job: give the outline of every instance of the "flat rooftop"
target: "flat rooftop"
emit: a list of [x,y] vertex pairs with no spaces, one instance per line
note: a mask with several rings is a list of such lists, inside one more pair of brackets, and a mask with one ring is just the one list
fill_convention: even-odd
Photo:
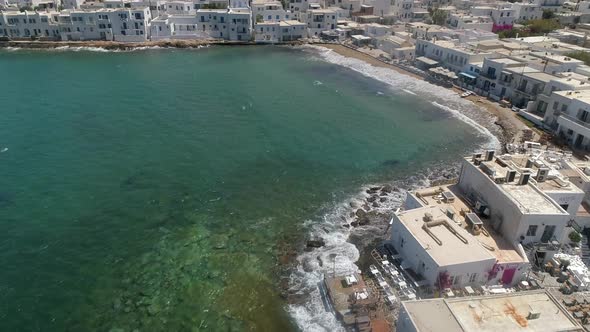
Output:
[[[493,259],[495,257],[487,250],[464,229],[448,218],[443,209],[439,206],[429,206],[425,207],[409,210],[398,213],[398,217],[406,228],[414,237],[438,265],[443,266]],[[424,218],[426,213],[430,213],[434,224],[438,221],[444,222],[430,227],[423,227],[425,224]]]
[[[530,182],[524,185],[519,185],[518,182],[521,175],[521,171],[517,170],[517,175],[514,181],[509,183],[505,182],[496,183],[511,199],[518,207],[522,213],[529,214],[567,214],[560,207],[538,189],[534,188]],[[480,172],[494,180],[499,179],[504,179],[509,170],[516,170],[506,162],[495,156],[494,160],[482,162],[478,168]],[[472,163],[470,157],[466,159]],[[482,167],[487,168],[486,172]],[[531,174],[531,179],[532,177],[536,174]]]
[[586,103],[590,104],[590,90],[579,90],[575,91],[555,91],[552,93],[558,94],[567,98],[576,99],[580,100]]
[[[535,159],[524,154],[511,155],[511,159],[508,163],[522,169],[527,166],[527,160],[535,161],[529,168],[535,176],[540,168],[547,168],[550,170],[548,178],[542,182],[535,181],[535,185],[544,192],[558,192],[582,194],[585,192],[566,179],[572,175],[571,171],[564,168],[557,163],[557,159],[552,162],[548,161],[543,154],[537,155],[540,157]],[[578,173],[575,174],[579,176]]]
[[[499,262],[506,263],[520,263],[528,261],[520,256],[518,252],[511,243],[506,240],[491,227],[488,224],[486,219],[482,219],[484,231],[479,234],[475,234],[469,231],[470,227],[465,219],[465,214],[473,212],[466,202],[463,200],[463,196],[457,185],[450,185],[448,186],[443,186],[418,190],[412,193],[416,198],[416,193],[421,193],[421,197],[428,203],[428,206],[437,206],[445,211],[448,209],[454,213],[454,220],[459,226],[467,231],[472,238],[476,240],[494,256]],[[454,194],[455,198],[452,202],[446,202],[442,199],[441,194],[433,195],[427,195],[439,187],[443,192],[448,191]]]
[[[583,329],[563,308],[554,298],[544,291],[515,292],[508,295],[501,295],[455,298],[451,299],[436,299],[412,301],[403,301],[402,305],[419,331],[463,331],[467,332],[532,331],[546,332],[557,331],[583,331]],[[528,319],[530,312],[538,314],[538,318]]]

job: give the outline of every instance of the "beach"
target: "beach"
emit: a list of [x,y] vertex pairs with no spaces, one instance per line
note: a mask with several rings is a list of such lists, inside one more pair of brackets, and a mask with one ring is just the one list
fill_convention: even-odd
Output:
[[[502,137],[498,138],[504,143],[519,143],[523,135],[524,131],[529,130],[527,126],[516,113],[509,108],[505,107],[501,107],[498,103],[476,95],[472,95],[465,98],[481,108],[485,110],[497,118],[496,125],[499,126],[502,132]],[[378,59],[373,56],[355,49],[339,44],[321,44],[320,46],[327,48],[343,56],[358,59],[376,67],[387,68],[396,71],[400,73],[420,80],[424,80],[424,78],[411,72],[407,71],[400,67],[386,63]],[[457,94],[461,94],[465,91],[455,88],[449,88],[449,91]]]

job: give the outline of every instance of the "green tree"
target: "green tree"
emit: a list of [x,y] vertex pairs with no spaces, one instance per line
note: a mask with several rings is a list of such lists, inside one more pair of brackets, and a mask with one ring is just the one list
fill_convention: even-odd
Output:
[[575,243],[579,243],[582,239],[582,238],[581,234],[576,231],[572,231],[568,236],[571,242]]
[[546,10],[543,10],[542,19],[551,19],[555,18],[555,14],[554,11],[548,9],[544,9]]
[[256,17],[256,23],[264,22],[263,21],[263,16],[261,14],[257,14]]
[[586,65],[590,65],[590,53],[588,52],[581,51],[577,51],[575,52],[567,53],[566,55],[569,57],[583,61]]
[[432,22],[437,25],[445,25],[445,24],[447,20],[447,12],[438,8],[434,8],[436,9],[432,10],[431,19],[432,17]]

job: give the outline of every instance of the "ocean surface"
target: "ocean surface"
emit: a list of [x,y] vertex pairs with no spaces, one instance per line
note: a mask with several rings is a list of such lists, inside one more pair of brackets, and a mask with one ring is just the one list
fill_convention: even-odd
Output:
[[[335,264],[342,271],[354,269],[359,250],[346,241],[352,230],[341,225],[350,222],[350,201],[361,201],[363,189],[372,184],[395,183],[399,188],[379,209],[392,210],[403,198],[403,190],[422,184],[440,172],[452,172],[459,157],[483,146],[496,146],[492,121],[475,106],[438,87],[320,49],[277,47],[215,47],[192,50],[145,50],[126,52],[74,49],[46,51],[0,50],[0,159],[0,331],[241,331],[338,330],[339,324],[323,310],[315,287],[327,265],[317,263],[334,251],[342,255]],[[328,246],[309,252],[303,250],[309,236],[324,236]],[[288,300],[285,293],[301,295],[299,302]]]

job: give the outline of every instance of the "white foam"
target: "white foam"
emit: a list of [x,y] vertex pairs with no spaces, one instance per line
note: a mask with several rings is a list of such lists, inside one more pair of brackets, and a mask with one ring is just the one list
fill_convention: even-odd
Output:
[[[486,127],[482,123],[490,123],[489,119],[490,115],[478,106],[467,100],[461,98],[458,94],[454,93],[447,89],[399,72],[392,69],[380,67],[376,67],[364,61],[343,56],[334,51],[320,46],[309,45],[301,47],[304,49],[309,49],[317,51],[323,60],[346,67],[360,73],[365,76],[378,80],[388,85],[394,90],[400,90],[413,95],[426,98],[438,104],[433,104],[443,110],[449,112],[457,118],[475,128],[477,132],[488,140],[487,147],[496,149],[500,148],[500,143],[497,137]],[[480,124],[473,118],[483,118]],[[440,108],[438,105],[447,105]]]
[[[351,223],[354,219],[351,215],[363,202],[368,195],[364,191],[371,186],[367,186],[359,193],[353,197],[348,199],[343,203],[337,204],[325,214],[320,222],[305,221],[304,225],[310,227],[310,237],[321,238],[325,241],[325,246],[312,251],[302,253],[297,259],[299,263],[296,270],[291,274],[290,285],[290,290],[299,293],[308,294],[309,300],[305,304],[288,305],[288,311],[295,320],[302,331],[346,331],[332,312],[326,310],[318,284],[322,284],[324,275],[340,275],[357,272],[360,268],[355,264],[360,256],[360,252],[352,243],[348,242],[349,237],[352,232],[359,234],[370,234],[372,239],[377,234],[383,234],[383,230],[378,227],[384,225],[370,225],[358,227],[353,229],[342,227],[342,223]],[[380,207],[372,209],[379,212],[388,212],[400,205],[405,197],[404,193],[394,192],[388,196],[386,202],[382,202]],[[333,260],[331,254],[337,254]]]
[[490,138],[489,146],[488,144],[487,148],[500,149],[501,144],[497,137],[491,133],[488,129],[477,122],[457,110],[451,108],[447,106],[440,104],[434,100],[431,104],[450,113],[455,117],[473,127],[479,132],[485,136]]

